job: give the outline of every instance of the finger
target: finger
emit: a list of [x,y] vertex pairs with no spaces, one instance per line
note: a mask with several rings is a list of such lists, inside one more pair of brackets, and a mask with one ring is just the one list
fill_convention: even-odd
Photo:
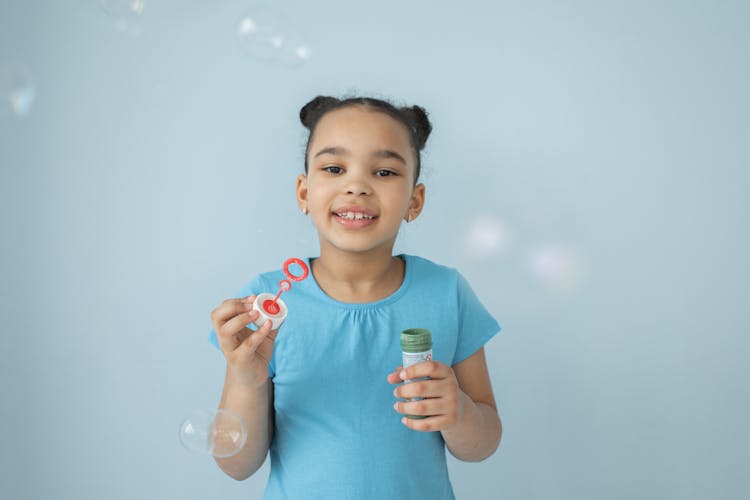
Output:
[[394,396],[398,398],[409,399],[418,397],[429,398],[449,398],[451,393],[451,387],[446,384],[444,379],[432,379],[428,380],[421,380],[403,384],[394,388]]
[[393,406],[396,412],[406,415],[429,416],[433,416],[446,414],[449,411],[445,404],[439,399],[425,399],[417,401],[396,401]]
[[267,338],[271,331],[272,321],[267,319],[263,324],[258,330],[254,332],[247,338],[243,344],[245,346],[252,352],[256,352],[256,351],[263,341]]
[[269,337],[272,332],[271,328],[272,324],[271,320],[267,320],[257,331],[253,333],[252,337],[245,342],[247,346],[247,353],[263,359],[266,365],[270,365],[271,360],[274,348],[274,341]]
[[272,330],[270,331],[267,337],[267,339],[269,339],[275,341],[276,338],[278,334],[279,329],[278,328],[274,330]]
[[238,332],[232,334],[230,339],[227,339],[227,344],[231,351],[243,343],[253,332],[250,328],[244,327]]
[[402,371],[399,375],[403,380],[411,380],[423,377],[428,377],[434,379],[448,378],[453,370],[443,363],[432,360],[418,363],[410,366]]
[[214,328],[217,332],[226,322],[243,312],[251,310],[253,301],[255,300],[255,295],[251,295],[243,298],[235,298],[226,300],[218,307],[212,311],[211,316]]
[[[263,337],[256,348],[255,354],[263,358],[269,364],[272,357],[275,344],[275,340],[278,330],[270,330],[267,335],[266,333]],[[265,324],[259,331],[264,330],[266,326]],[[271,320],[267,320],[269,324]]]
[[398,366],[395,370],[387,375],[387,381],[392,384],[397,384],[402,382],[401,378],[399,376],[400,371],[403,369],[402,366]]
[[441,415],[437,416],[432,416],[422,419],[415,419],[404,417],[401,420],[402,424],[413,430],[423,432],[432,432],[441,430],[450,426],[450,419],[446,416]]
[[232,350],[238,347],[253,331],[246,327],[253,323],[259,316],[259,312],[255,310],[244,312],[239,314],[227,322],[216,332],[219,339],[220,345],[228,346]]

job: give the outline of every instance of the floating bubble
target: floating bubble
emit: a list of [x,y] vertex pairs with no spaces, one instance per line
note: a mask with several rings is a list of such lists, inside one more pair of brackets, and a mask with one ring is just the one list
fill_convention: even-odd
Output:
[[262,8],[246,14],[238,22],[237,34],[241,49],[249,55],[261,60],[277,62],[288,65],[299,65],[309,60],[312,52],[311,48],[304,37],[299,32],[292,28],[288,21],[280,14],[267,8]]
[[537,318],[544,313],[564,308],[582,292],[586,283],[588,262],[585,242],[574,216],[559,206],[548,204],[543,198],[534,196],[523,197],[512,193],[501,192],[488,206],[473,207],[465,213],[469,224],[455,227],[463,237],[457,242],[463,259],[462,270],[470,276],[473,284],[485,294],[487,302],[516,315]]
[[136,36],[140,34],[140,28],[136,22],[144,10],[144,0],[98,0],[99,5],[104,12],[115,21],[115,27],[117,31],[126,33],[132,36]]
[[500,253],[506,249],[509,243],[509,232],[506,224],[499,217],[487,214],[483,214],[476,217],[469,228],[465,241],[467,252],[475,257],[487,257]]
[[141,0],[98,0],[99,5],[106,14],[117,19],[125,19],[142,14],[144,7],[144,2]]
[[233,412],[225,410],[203,410],[195,412],[182,422],[179,433],[179,437],[182,444],[190,453],[209,454],[219,458],[225,458],[233,456],[241,450],[245,444],[247,437],[247,426],[242,417]]
[[559,289],[571,289],[577,286],[580,279],[582,262],[578,254],[571,249],[559,244],[539,246],[530,251],[527,257],[527,267],[532,276],[543,285]]
[[36,93],[34,82],[28,72],[24,69],[18,68],[14,69],[8,68],[2,68],[0,71],[0,99],[2,99],[2,109],[8,109],[16,115],[22,117],[28,115],[35,101]]
[[282,27],[284,23],[281,17],[277,14],[268,10],[259,10],[253,13],[249,13],[242,17],[239,23],[237,34],[242,50],[254,57],[264,60],[273,60],[277,58],[281,49],[283,41]]
[[300,33],[291,31],[282,37],[282,46],[279,55],[279,61],[284,64],[291,66],[297,66],[306,62],[311,58],[312,50],[305,38]]

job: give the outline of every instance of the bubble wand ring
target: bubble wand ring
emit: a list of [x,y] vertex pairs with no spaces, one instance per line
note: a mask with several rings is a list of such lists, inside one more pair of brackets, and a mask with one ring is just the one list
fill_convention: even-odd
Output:
[[[302,259],[296,258],[289,258],[284,262],[283,269],[285,275],[291,280],[296,282],[301,281],[307,278],[309,274],[309,268]],[[292,273],[289,269],[292,264],[296,264],[302,269],[303,273],[301,276],[297,276]]]

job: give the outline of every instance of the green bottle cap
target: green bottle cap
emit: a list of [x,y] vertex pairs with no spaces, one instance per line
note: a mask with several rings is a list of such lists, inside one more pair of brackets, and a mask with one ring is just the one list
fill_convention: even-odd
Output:
[[424,352],[432,349],[432,344],[431,333],[428,329],[418,328],[408,329],[401,332],[400,345],[401,343],[401,350],[405,352]]

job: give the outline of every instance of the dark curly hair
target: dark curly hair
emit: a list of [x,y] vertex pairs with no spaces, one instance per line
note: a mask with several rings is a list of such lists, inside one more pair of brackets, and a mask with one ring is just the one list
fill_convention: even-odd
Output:
[[424,147],[432,128],[426,110],[420,106],[402,107],[397,107],[389,102],[380,99],[367,97],[352,97],[340,99],[334,97],[318,95],[302,107],[299,114],[301,122],[309,131],[305,151],[305,174],[308,170],[307,158],[309,151],[310,141],[318,121],[328,112],[350,106],[361,106],[387,114],[401,123],[410,131],[411,144],[416,156],[416,167],[415,184],[419,176],[421,168],[420,152]]

